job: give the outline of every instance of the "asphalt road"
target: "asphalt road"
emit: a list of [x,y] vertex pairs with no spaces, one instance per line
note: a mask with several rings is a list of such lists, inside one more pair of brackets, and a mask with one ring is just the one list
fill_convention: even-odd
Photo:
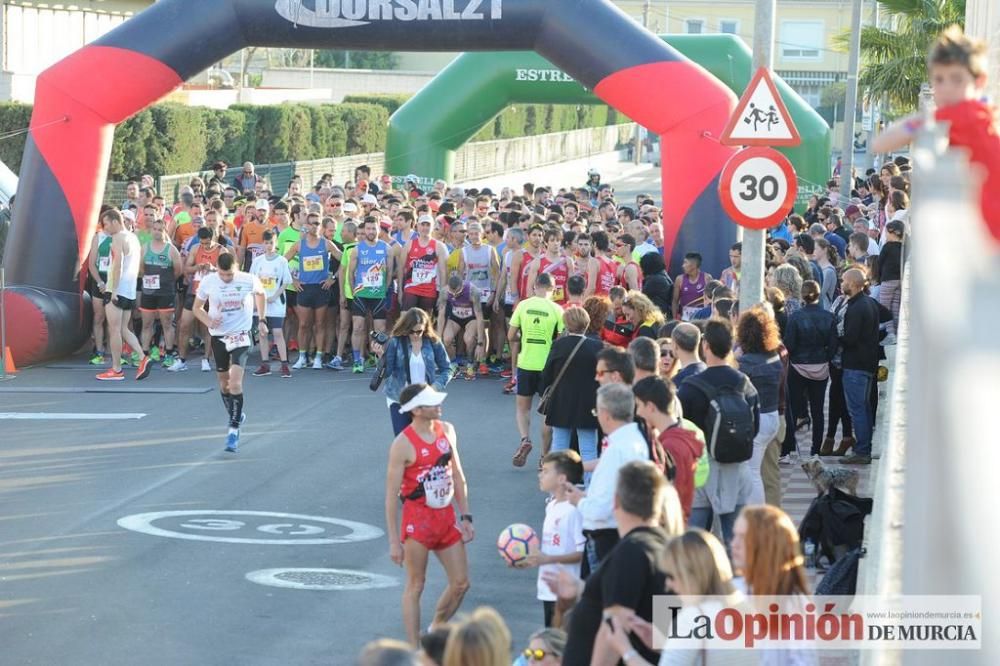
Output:
[[[389,561],[383,514],[385,460],[392,435],[384,398],[368,391],[369,376],[302,369],[290,380],[247,377],[246,422],[238,455],[223,453],[226,422],[214,374],[193,370],[173,375],[157,367],[146,381],[106,385],[93,379],[95,372],[82,357],[23,371],[0,387],[0,664],[101,664],[350,664],[366,641],[381,636],[402,637],[399,598],[403,572]],[[468,477],[477,537],[469,549],[472,587],[462,609],[493,605],[506,618],[517,646],[541,625],[541,605],[535,598],[535,573],[505,568],[495,549],[496,536],[508,523],[527,522],[540,530],[545,501],[536,484],[537,449],[523,470],[509,464],[517,440],[512,397],[502,395],[500,379],[452,382],[444,416],[455,424]],[[304,590],[250,582],[248,573],[277,569],[339,569],[383,577],[364,590]],[[638,191],[657,191],[659,170],[646,166],[614,180],[621,201],[633,201]],[[443,570],[432,561],[423,606],[425,623],[444,584]],[[287,583],[330,583],[330,573],[286,572],[276,576]],[[122,420],[56,419],[59,414],[126,415]],[[351,527],[323,521],[331,520],[362,523]],[[360,582],[352,575],[332,582]],[[146,515],[182,511],[184,515]]]
[[[247,378],[247,419],[238,455],[224,453],[225,420],[213,373],[191,371],[176,376],[157,368],[146,381],[106,385],[93,380],[93,370],[80,359],[22,372],[0,388],[0,664],[347,664],[366,641],[379,636],[402,636],[399,602],[402,573],[389,559],[383,517],[385,459],[391,433],[384,397],[368,391],[369,376],[302,369],[291,379]],[[509,522],[526,522],[540,528],[545,504],[536,484],[534,455],[526,469],[514,470],[509,461],[517,440],[511,397],[502,395],[499,378],[452,382],[444,416],[456,425],[469,483],[477,537],[470,548],[472,588],[463,608],[492,604],[507,618],[517,644],[541,624],[541,607],[534,597],[535,573],[506,569],[495,550],[495,538]],[[392,587],[346,591],[320,591],[278,588],[248,581],[247,573],[274,568],[342,569],[390,577]],[[161,516],[144,523],[188,538],[141,533],[118,525],[123,517],[170,511],[269,512],[296,516],[224,514]],[[11,420],[10,415],[61,414],[146,414],[137,420]],[[442,568],[432,561],[423,608],[427,620],[444,582]],[[374,539],[298,545],[295,541],[364,536],[374,528]],[[363,522],[359,532],[300,516]],[[129,393],[180,388],[205,391],[190,393]],[[293,542],[289,544],[254,543],[262,539]],[[91,393],[105,388],[125,393]]]

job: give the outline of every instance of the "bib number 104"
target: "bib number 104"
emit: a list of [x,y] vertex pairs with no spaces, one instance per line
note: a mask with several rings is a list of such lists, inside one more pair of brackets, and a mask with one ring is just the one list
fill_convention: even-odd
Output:
[[780,187],[777,178],[768,174],[762,178],[758,179],[755,175],[747,174],[740,178],[740,183],[744,188],[738,195],[743,201],[751,201],[759,199],[769,202],[774,201],[778,196]]

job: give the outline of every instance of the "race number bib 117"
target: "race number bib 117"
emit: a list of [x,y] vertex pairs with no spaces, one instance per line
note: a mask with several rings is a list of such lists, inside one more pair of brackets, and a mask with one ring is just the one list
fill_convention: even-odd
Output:
[[413,283],[418,285],[429,284],[435,279],[437,272],[436,268],[417,267],[415,266],[412,272],[412,279]]

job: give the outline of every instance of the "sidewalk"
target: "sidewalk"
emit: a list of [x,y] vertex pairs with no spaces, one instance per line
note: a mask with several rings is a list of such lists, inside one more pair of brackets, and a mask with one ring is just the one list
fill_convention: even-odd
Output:
[[458,183],[462,187],[474,187],[478,189],[488,187],[498,194],[504,186],[515,188],[517,194],[521,194],[521,187],[525,182],[530,182],[537,186],[544,185],[553,187],[556,191],[563,187],[582,186],[587,180],[587,172],[591,167],[600,170],[602,182],[615,185],[617,190],[620,184],[625,178],[641,173],[648,172],[652,173],[656,168],[649,162],[638,165],[624,161],[625,151],[616,151],[522,171]]

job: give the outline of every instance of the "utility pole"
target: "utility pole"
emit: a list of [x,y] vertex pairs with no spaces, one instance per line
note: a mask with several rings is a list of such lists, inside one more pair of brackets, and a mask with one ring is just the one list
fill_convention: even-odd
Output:
[[[764,289],[766,230],[744,229],[742,228],[742,258],[739,295],[740,311],[743,312],[763,301]],[[756,0],[753,48],[753,68],[755,72],[761,66],[773,71],[773,51],[776,5],[776,0]]]
[[847,202],[850,198],[853,187],[854,147],[854,139],[855,123],[858,93],[858,81],[863,0],[853,0],[850,36],[851,35],[845,109],[844,110],[844,130],[842,148],[842,161],[840,183],[840,198],[842,202]]
[[[636,125],[633,140],[635,145],[633,152],[633,162],[637,165],[641,163],[642,157],[642,149],[643,147],[641,138],[643,130],[637,123]],[[649,25],[649,19],[652,0],[644,0],[642,15],[642,23],[644,27],[648,29]]]

